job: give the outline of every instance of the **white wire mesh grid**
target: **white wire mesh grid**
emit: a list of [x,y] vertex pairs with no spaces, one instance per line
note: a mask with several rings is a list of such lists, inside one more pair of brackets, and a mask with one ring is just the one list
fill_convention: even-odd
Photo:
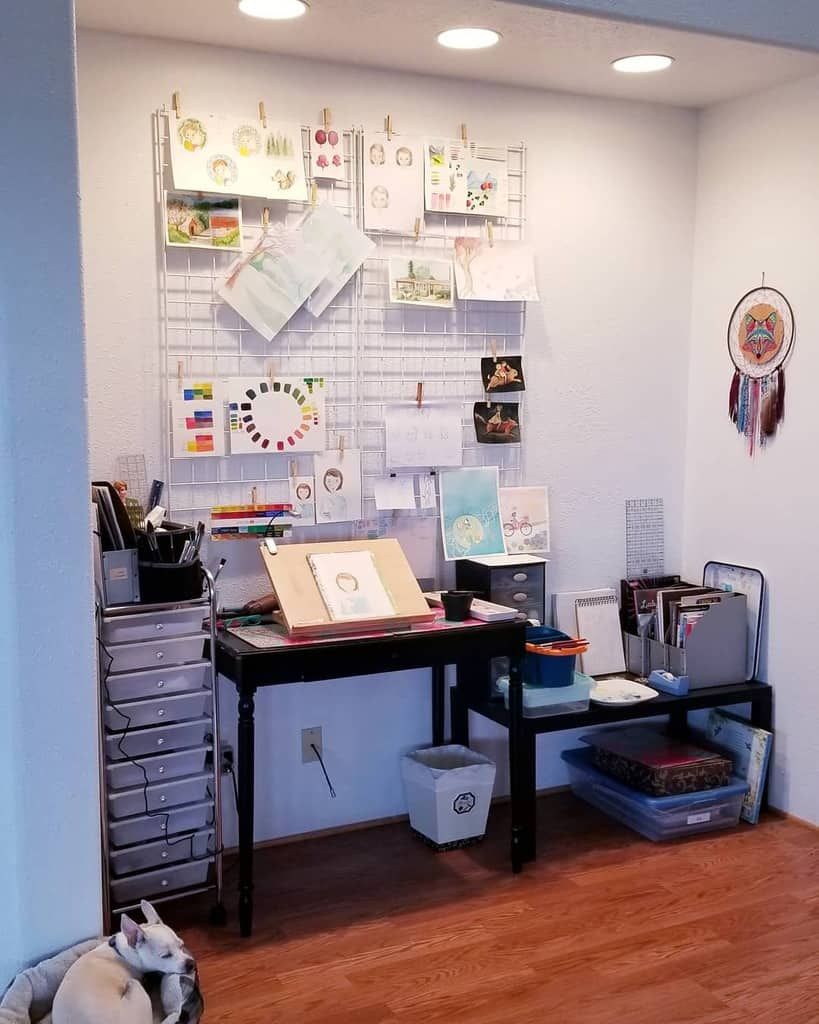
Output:
[[[250,503],[253,492],[258,502],[287,502],[291,474],[312,475],[312,457],[260,454],[202,458],[173,456],[169,402],[179,389],[179,379],[243,376],[320,376],[326,378],[327,447],[361,448],[364,520],[376,517],[373,483],[385,473],[384,404],[414,397],[417,381],[424,383],[424,401],[453,400],[462,405],[464,465],[498,465],[502,486],[520,482],[521,446],[477,445],[472,420],[473,403],[484,398],[480,369],[480,356],[524,353],[525,303],[471,302],[451,310],[419,309],[389,304],[387,265],[388,255],[451,252],[455,236],[486,234],[485,218],[427,213],[420,237],[368,232],[377,245],[374,253],[318,320],[302,309],[269,344],[217,296],[218,289],[235,254],[164,246],[164,190],[172,188],[168,152],[168,111],[161,109],[154,114],[157,224],[161,273],[161,405],[168,504],[175,518],[207,520],[214,505]],[[358,225],[362,220],[362,131],[352,128],[343,130],[344,178],[337,182],[317,180],[318,202],[329,202]],[[494,221],[494,238],[523,239],[525,219],[525,150],[522,144],[509,148],[509,216]],[[268,205],[271,220],[295,226],[304,214],[305,204],[242,199],[244,247],[254,243],[262,228],[262,210]],[[294,529],[295,539],[347,539],[355,533],[354,523]],[[306,172],[310,186],[310,129],[302,126]],[[436,516],[437,510],[392,513],[398,516]]]

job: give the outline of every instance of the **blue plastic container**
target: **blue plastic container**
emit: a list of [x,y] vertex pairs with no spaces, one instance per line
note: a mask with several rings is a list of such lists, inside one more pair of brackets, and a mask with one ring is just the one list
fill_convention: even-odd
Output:
[[[528,686],[545,687],[558,687],[571,686],[574,682],[576,655],[561,656],[532,654],[527,652],[524,657],[523,668],[524,681]],[[526,643],[541,643],[549,641],[571,639],[568,635],[556,629],[544,626],[526,628]]]
[[593,752],[587,749],[564,751],[560,756],[568,764],[572,789],[575,795],[617,820],[653,841],[663,841],[738,825],[744,796],[748,788],[746,781],[733,777],[729,785],[699,792],[660,797],[653,797],[628,787],[599,771],[593,764]]

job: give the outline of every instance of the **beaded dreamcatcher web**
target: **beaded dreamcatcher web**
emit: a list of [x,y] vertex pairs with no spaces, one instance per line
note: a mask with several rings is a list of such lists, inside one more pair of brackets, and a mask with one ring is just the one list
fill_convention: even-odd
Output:
[[762,448],[773,438],[784,417],[785,389],[784,364],[790,353],[794,341],[795,325],[792,309],[784,294],[763,284],[745,294],[736,305],[729,321],[727,339],[729,355],[735,367],[729,394],[729,416],[747,442],[749,455]]

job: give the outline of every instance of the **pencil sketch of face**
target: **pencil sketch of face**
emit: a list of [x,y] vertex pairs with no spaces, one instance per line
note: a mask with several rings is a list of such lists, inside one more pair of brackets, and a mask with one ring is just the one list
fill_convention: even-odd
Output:
[[383,145],[376,143],[371,145],[369,153],[370,162],[372,165],[379,166],[385,164],[385,154]]
[[386,187],[379,185],[371,189],[370,198],[371,206],[375,209],[386,209],[389,205],[389,193]]
[[395,156],[397,165],[403,167],[411,166],[413,162],[412,153],[408,147],[399,147],[396,152]]
[[305,483],[300,483],[296,489],[296,496],[299,500],[304,502],[309,501],[312,495],[312,491],[311,486]]
[[353,574],[346,572],[337,573],[336,580],[336,584],[339,589],[346,593],[353,593],[359,589],[359,583],[357,579]]
[[342,489],[343,481],[343,476],[340,470],[334,468],[330,468],[324,473],[323,483],[325,490],[330,493],[334,493]]

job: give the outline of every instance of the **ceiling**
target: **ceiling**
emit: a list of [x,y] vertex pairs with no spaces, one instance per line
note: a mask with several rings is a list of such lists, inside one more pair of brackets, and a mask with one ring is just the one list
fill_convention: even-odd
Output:
[[[116,3],[111,0],[76,0],[78,25],[87,28],[225,46],[353,64],[571,92],[698,107],[759,91],[774,85],[819,72],[819,55],[759,44],[537,8],[498,0],[312,0],[308,15],[291,22],[267,22],[241,15],[234,0],[142,0]],[[434,40],[442,29],[466,24],[491,27],[503,33],[502,43],[490,50],[474,52],[445,51]],[[625,54],[661,52],[677,58],[670,70],[652,75],[625,75],[612,72],[609,62]]]

